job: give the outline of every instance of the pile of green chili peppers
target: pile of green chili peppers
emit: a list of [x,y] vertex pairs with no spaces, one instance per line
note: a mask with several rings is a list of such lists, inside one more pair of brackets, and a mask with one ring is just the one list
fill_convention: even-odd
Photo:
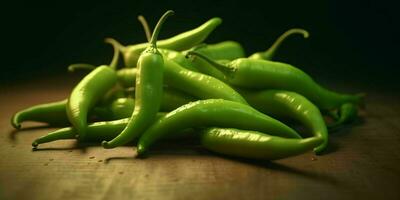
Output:
[[[142,23],[148,42],[125,46],[110,37],[104,41],[114,47],[114,57],[109,65],[94,66],[89,64],[75,64],[68,66],[70,71],[85,70],[89,73],[72,89],[69,97],[61,101],[37,105],[15,113],[10,122],[17,129],[21,129],[21,123],[27,121],[43,122],[55,127],[67,127],[55,131],[34,140],[32,144],[35,149],[41,144],[53,141],[67,139],[75,139],[81,142],[97,142],[107,149],[129,144],[135,145],[139,156],[149,154],[151,149],[158,142],[165,139],[188,137],[198,141],[205,148],[218,154],[248,158],[272,160],[298,155],[312,150],[317,154],[323,154],[328,146],[328,132],[353,121],[358,117],[358,108],[363,105],[364,94],[351,95],[334,92],[319,85],[307,74],[300,69],[286,63],[273,61],[274,55],[286,38],[293,35],[309,36],[308,31],[301,29],[290,29],[280,36],[271,47],[265,51],[254,53],[247,57],[240,43],[232,41],[224,41],[214,44],[204,44],[205,39],[223,22],[219,17],[212,18],[198,27],[164,40],[158,40],[158,36],[164,23],[174,12],[168,10],[159,20],[152,33],[144,17],[139,16],[138,20]],[[124,67],[118,67],[119,55],[123,55]]]

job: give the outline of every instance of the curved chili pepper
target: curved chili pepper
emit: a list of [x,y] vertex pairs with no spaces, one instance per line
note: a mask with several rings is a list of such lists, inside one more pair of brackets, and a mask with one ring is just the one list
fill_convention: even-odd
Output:
[[69,120],[73,126],[79,134],[79,139],[84,139],[86,132],[88,111],[93,107],[100,98],[116,84],[117,80],[117,76],[115,70],[119,55],[114,45],[114,56],[110,65],[110,66],[103,65],[98,67],[85,76],[72,91],[68,99],[66,109],[67,115]]
[[[259,111],[278,119],[285,118],[294,119],[302,124],[311,132],[311,136],[320,137],[323,141],[320,146],[319,146],[313,150],[318,154],[323,152],[326,148],[328,144],[328,133],[326,125],[322,116],[318,108],[312,103],[307,99],[301,95],[293,92],[278,90],[249,91],[242,89],[238,92],[243,95],[250,105]],[[310,137],[310,134],[306,135]]]
[[[173,37],[163,40],[158,41],[157,44],[158,47],[161,48],[169,49],[177,51],[185,50],[190,48],[197,44],[202,43],[215,28],[222,23],[221,18],[216,17],[209,20],[200,26],[196,28],[189,31],[184,32]],[[119,50],[122,52],[124,59],[126,67],[130,67],[131,68],[136,67],[140,54],[147,46],[147,43],[143,43],[134,45],[126,46],[121,45],[118,41],[114,40],[113,39],[113,43],[119,46]]]
[[286,138],[278,137],[255,131],[233,129],[231,128],[224,129],[220,128],[210,128],[203,131],[201,135],[201,144],[209,150],[219,153],[232,156],[256,159],[275,160],[297,155],[304,153],[311,150],[322,143],[322,138],[318,137],[314,137],[302,139]]
[[294,138],[301,138],[294,130],[275,119],[263,114],[249,106],[241,103],[219,99],[209,99],[207,100],[201,100],[184,105],[169,113],[165,116],[161,118],[148,128],[144,134],[140,138],[138,144],[138,154],[144,154],[154,142],[181,130],[188,128],[194,128],[211,126],[228,127],[267,132],[279,136]]
[[164,60],[162,56],[157,49],[157,38],[162,25],[167,18],[175,12],[169,10],[160,19],[157,24],[147,48],[142,52],[139,58],[137,76],[135,88],[135,99],[136,97],[135,107],[131,118],[128,124],[122,132],[115,138],[108,142],[104,140],[101,145],[105,148],[112,148],[123,145],[131,141],[137,137],[151,124],[160,108],[163,89],[163,82]]
[[235,86],[254,89],[281,89],[296,92],[304,96],[309,99],[321,109],[329,110],[334,109],[345,103],[362,104],[363,98],[363,94],[355,95],[339,94],[324,88],[319,85],[308,75],[301,70],[288,64],[270,61],[245,58],[241,58],[224,65],[216,62],[196,52],[187,52],[201,58],[212,64],[212,65],[226,75],[223,81]]
[[67,100],[65,100],[49,103],[36,105],[25,109],[18,112],[13,115],[11,119],[11,123],[14,128],[19,129],[21,128],[21,123],[25,121],[29,121],[44,122],[50,125],[68,125],[69,123],[68,119],[66,115],[66,106]]
[[201,73],[188,70],[182,67],[178,64],[174,62],[169,60],[165,60],[165,64],[164,79],[166,84],[171,87],[179,90],[191,95],[196,98],[201,99],[223,99],[242,103],[247,104],[246,100],[235,90],[232,87],[216,78]]
[[252,59],[257,59],[272,60],[272,59],[275,54],[275,53],[282,43],[283,42],[290,36],[295,34],[299,34],[303,35],[304,38],[308,38],[309,37],[309,33],[306,30],[297,28],[292,28],[294,29],[290,29],[283,33],[273,44],[269,49],[263,52],[257,52],[248,57]]

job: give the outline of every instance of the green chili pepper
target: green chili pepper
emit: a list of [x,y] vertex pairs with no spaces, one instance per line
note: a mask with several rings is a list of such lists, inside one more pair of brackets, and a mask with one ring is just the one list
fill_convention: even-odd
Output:
[[152,144],[158,140],[175,133],[188,128],[193,128],[213,126],[224,127],[229,127],[267,132],[279,136],[294,138],[301,138],[294,130],[282,123],[260,112],[245,104],[219,99],[209,99],[207,100],[200,100],[180,107],[161,118],[148,128],[144,134],[140,138],[138,144],[138,154],[142,154],[149,149]]
[[78,133],[79,139],[84,139],[86,132],[88,111],[95,106],[99,99],[116,84],[117,80],[117,76],[115,70],[118,61],[119,55],[118,51],[116,49],[115,45],[113,45],[114,49],[114,56],[110,65],[110,66],[103,65],[98,67],[92,71],[80,81],[76,87],[72,91],[70,96],[67,101],[66,112],[69,120]]
[[189,51],[195,51],[207,56],[212,59],[215,60],[232,60],[245,57],[245,53],[243,48],[240,44],[240,43],[233,41],[224,41],[219,43],[213,44],[201,44],[194,47],[189,50],[184,52],[184,54]]
[[[198,44],[203,42],[208,36],[217,26],[221,24],[222,20],[216,17],[209,20],[200,26],[194,29],[177,35],[168,39],[158,41],[156,45],[160,48],[171,49],[171,50],[180,51],[188,49]],[[125,47],[115,40],[112,42],[120,47],[119,48],[123,55],[126,66],[131,68],[136,67],[139,56],[142,51],[147,47],[147,43],[143,43],[134,45],[127,46]]]
[[242,103],[247,104],[246,100],[238,93],[231,87],[227,84],[211,76],[196,72],[188,70],[182,67],[174,62],[169,60],[165,60],[165,68],[164,75],[165,83],[169,86],[177,89],[195,97],[199,99],[223,99]]
[[358,104],[362,103],[363,95],[354,95],[340,94],[326,89],[317,84],[312,78],[301,70],[288,64],[270,61],[245,58],[241,58],[224,65],[216,62],[196,52],[187,52],[201,58],[212,64],[212,65],[226,75],[223,81],[235,86],[253,89],[279,89],[291,91],[298,93],[309,99],[321,109],[329,110],[334,109],[345,103],[351,103]]
[[66,106],[67,100],[65,100],[49,103],[36,105],[20,111],[14,114],[11,120],[11,123],[14,128],[19,129],[21,128],[21,123],[25,121],[29,121],[44,122],[50,124],[48,125],[53,125],[57,126],[62,125],[68,125],[69,123],[68,119],[66,115]]
[[131,118],[128,124],[122,132],[115,138],[108,142],[104,140],[101,145],[105,148],[112,148],[123,145],[131,141],[137,137],[151,124],[160,108],[163,89],[163,82],[164,60],[162,56],[157,49],[157,38],[163,24],[167,17],[173,14],[174,12],[170,10],[165,13],[160,19],[157,24],[147,48],[142,52],[139,58],[137,75],[135,89],[135,99],[136,97],[135,107]]
[[273,44],[269,49],[264,52],[258,52],[253,54],[248,58],[257,59],[272,60],[272,59],[275,54],[275,53],[282,43],[284,41],[290,36],[296,34],[302,34],[304,38],[308,38],[309,37],[309,33],[306,30],[302,29],[294,28],[288,30],[279,37]]
[[338,118],[334,123],[328,125],[328,128],[333,129],[335,129],[339,127],[344,124],[353,122],[358,116],[358,111],[357,106],[351,103],[346,103],[342,105],[341,106],[338,110],[338,114],[337,112]]
[[210,128],[203,131],[201,135],[201,142],[203,146],[212,151],[223,154],[232,156],[257,159],[275,160],[297,155],[304,153],[321,144],[323,139],[319,137],[314,137],[303,139],[284,138],[275,136],[267,135],[267,134],[255,131],[232,129]]
[[248,91],[241,89],[243,90],[238,90],[240,94],[242,94],[252,107],[266,114],[278,119],[285,118],[290,118],[302,123],[311,133],[312,136],[318,137],[322,138],[322,144],[313,150],[318,154],[325,150],[328,144],[328,132],[323,118],[318,108],[312,103],[307,99],[301,95],[293,92],[278,90],[250,91]]

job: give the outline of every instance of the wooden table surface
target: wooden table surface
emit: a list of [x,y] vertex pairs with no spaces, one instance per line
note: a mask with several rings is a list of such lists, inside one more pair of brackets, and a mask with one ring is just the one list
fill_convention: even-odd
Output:
[[[299,156],[271,162],[234,159],[213,154],[196,145],[176,144],[153,153],[147,159],[135,159],[135,150],[131,147],[122,147],[110,150],[106,150],[98,146],[81,146],[72,141],[55,142],[40,146],[40,151],[32,151],[31,144],[33,139],[49,132],[52,128],[35,128],[39,124],[29,123],[23,124],[26,130],[16,131],[11,127],[9,120],[12,114],[16,111],[35,104],[64,99],[78,80],[59,77],[46,80],[39,80],[0,86],[0,97],[0,199],[29,199],[33,200],[58,199],[269,199],[352,199],[360,198],[371,199],[400,199],[400,98],[389,91],[383,92],[373,88],[353,86],[351,91],[368,91],[367,107],[358,123],[331,134],[328,154],[321,156],[314,156],[312,152]],[[351,87],[343,85],[330,87],[342,91]]]

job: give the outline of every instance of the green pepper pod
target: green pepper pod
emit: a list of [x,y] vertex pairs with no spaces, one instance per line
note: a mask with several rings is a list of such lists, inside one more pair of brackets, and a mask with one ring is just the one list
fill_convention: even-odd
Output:
[[212,151],[226,155],[247,158],[269,160],[273,160],[280,159],[301,154],[311,150],[322,143],[322,138],[318,137],[314,137],[302,139],[284,138],[270,135],[255,131],[233,129],[231,128],[227,129],[217,128],[210,128],[204,130],[201,135],[201,144],[208,149]]
[[109,43],[113,46],[114,50],[114,55],[111,62],[109,66],[103,65],[98,67],[92,71],[81,80],[75,87],[72,91],[67,101],[66,110],[67,116],[69,120],[73,127],[77,130],[78,134],[80,140],[84,140],[86,134],[87,120],[89,110],[94,107],[104,94],[114,87],[117,82],[117,76],[115,70],[116,69],[119,57],[119,53],[117,50],[117,46],[108,39],[106,39],[105,42]]
[[278,90],[250,91],[245,90],[241,89],[243,90],[238,90],[240,94],[242,94],[252,107],[266,114],[278,119],[285,118],[295,119],[297,121],[303,124],[312,134],[306,136],[311,136],[320,137],[323,141],[320,146],[314,149],[315,153],[319,154],[325,150],[328,144],[328,133],[326,125],[322,116],[318,108],[312,103],[307,99],[301,95],[293,92]]
[[299,34],[303,35],[304,38],[308,38],[309,37],[309,33],[305,30],[304,29],[292,28],[294,29],[290,29],[283,33],[273,44],[269,49],[263,52],[257,52],[248,57],[252,59],[257,59],[272,60],[274,55],[282,43],[283,42],[290,36],[295,34]]
[[129,122],[123,131],[111,141],[103,141],[101,145],[105,148],[114,148],[125,144],[140,136],[145,129],[151,124],[160,108],[163,89],[163,82],[164,60],[162,55],[158,52],[156,42],[157,44],[157,38],[162,25],[168,16],[172,15],[174,12],[170,10],[165,13],[160,19],[155,28],[151,39],[148,44],[148,46],[141,54],[139,58],[135,89],[135,107]]
[[62,125],[68,125],[69,123],[66,113],[66,107],[67,100],[65,100],[49,103],[36,105],[20,111],[16,113],[12,116],[11,123],[14,128],[19,129],[21,128],[21,123],[25,121],[29,121],[44,122],[50,124],[48,125],[53,125],[57,126]]
[[166,60],[165,63],[164,79],[166,84],[171,87],[182,91],[199,99],[223,99],[242,103],[247,104],[246,100],[238,93],[231,87],[227,84],[211,76],[206,75],[201,73],[188,70],[182,67],[178,64],[170,60]]
[[[216,17],[209,20],[200,26],[196,28],[186,32],[184,32],[173,37],[163,40],[158,41],[156,45],[160,48],[171,49],[171,50],[180,51],[188,49],[198,44],[202,43],[215,28],[222,23],[222,19]],[[136,67],[139,57],[142,51],[147,48],[147,43],[143,43],[134,45],[127,46],[123,46],[115,40],[113,42],[119,46],[119,48],[123,55],[126,66],[131,68]]]
[[156,141],[188,128],[194,128],[214,126],[223,127],[229,127],[266,132],[279,136],[291,138],[301,138],[294,130],[275,119],[263,114],[249,106],[241,103],[219,99],[209,99],[207,100],[201,100],[184,105],[162,117],[147,129],[145,133],[140,138],[138,144],[138,154],[144,154],[150,147]]
[[87,119],[88,112],[96,103],[101,97],[105,93],[114,86],[117,80],[116,74],[114,70],[107,66],[100,66],[87,75],[73,90],[68,100],[66,110],[68,118],[74,128],[76,128],[79,134],[79,138],[84,139],[86,133]]
[[252,89],[279,89],[291,91],[298,93],[309,99],[321,109],[327,110],[334,109],[345,103],[361,104],[363,100],[363,95],[354,95],[340,94],[326,89],[317,84],[312,78],[301,70],[285,63],[245,58],[241,58],[224,65],[216,62],[196,52],[191,52],[188,54],[193,54],[204,59],[210,63],[223,73],[225,74],[225,78],[223,81],[235,86]]

